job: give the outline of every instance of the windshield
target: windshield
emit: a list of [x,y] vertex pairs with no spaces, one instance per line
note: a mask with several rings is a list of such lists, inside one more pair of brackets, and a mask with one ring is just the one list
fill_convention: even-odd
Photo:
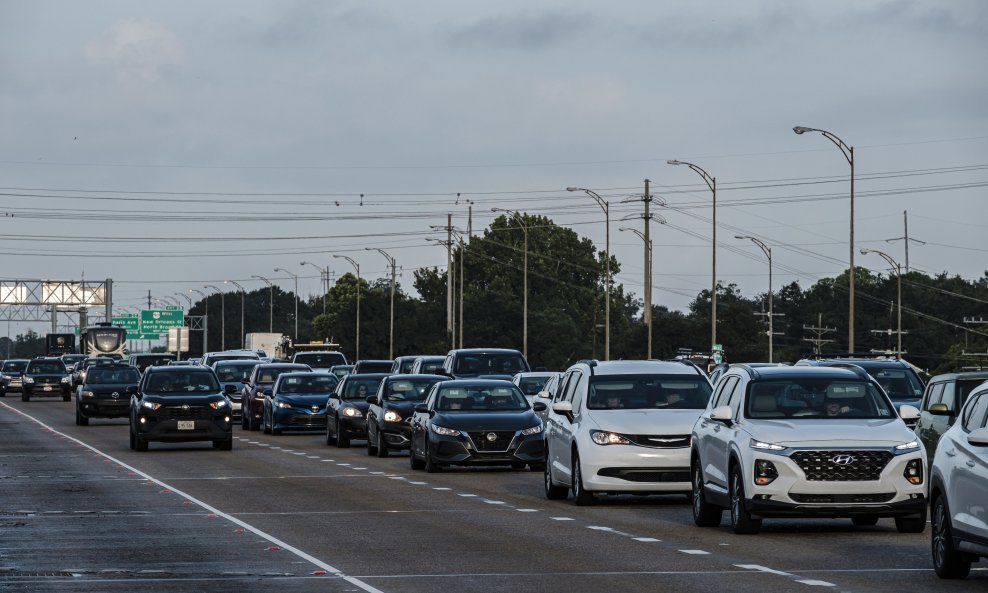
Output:
[[327,369],[335,365],[345,364],[345,359],[343,355],[338,353],[321,352],[323,353],[300,353],[295,355],[293,362],[302,364],[306,364],[313,368]]
[[325,374],[316,374],[304,376],[284,376],[278,387],[278,394],[323,394],[327,395],[332,392],[338,383],[337,379],[333,375]]
[[214,369],[220,382],[238,382],[242,379],[248,378],[257,363],[249,363],[247,364],[232,364],[216,365]]
[[352,365],[336,365],[332,370],[333,374],[340,378],[344,377],[352,372]]
[[525,395],[536,395],[543,390],[550,377],[546,376],[544,377],[523,377],[519,379],[519,387]]
[[402,374],[406,374],[410,373],[414,365],[415,359],[413,358],[406,358],[401,361],[399,366],[398,373]]
[[47,360],[43,361],[34,361],[28,364],[27,374],[66,374],[65,365],[57,360]]
[[268,367],[270,368],[259,369],[256,381],[257,384],[273,384],[279,375],[286,372],[292,372],[307,371],[311,369],[304,367]]
[[625,409],[702,409],[706,407],[711,394],[711,388],[707,380],[699,376],[646,374],[642,375],[595,375],[590,380],[587,408],[602,410]]
[[423,401],[427,391],[436,383],[442,379],[437,378],[421,379],[412,378],[408,378],[389,382],[385,385],[385,397],[386,401]]
[[80,354],[78,355],[63,355],[61,358],[65,365],[72,365],[80,361],[85,359],[87,356]]
[[443,368],[444,358],[439,358],[441,359],[430,361],[423,361],[419,366],[419,374],[434,374],[439,371]]
[[492,412],[521,411],[529,409],[528,401],[515,385],[490,387],[482,386],[452,387],[442,389],[437,395],[437,402],[435,408],[440,411],[460,411],[467,412],[488,411]]
[[367,396],[376,393],[384,377],[348,380],[345,386],[344,392],[341,399],[350,400],[365,400]]
[[2,372],[7,373],[19,374],[25,370],[28,364],[28,361],[8,361],[3,364]]
[[884,396],[872,383],[863,381],[833,380],[815,378],[752,382],[749,386],[745,412],[746,418],[759,419],[788,418],[794,419],[805,418],[819,419],[824,418],[888,419],[897,417]]
[[524,359],[520,353],[470,353],[457,357],[454,373],[461,376],[492,375],[513,375],[518,372],[527,372],[529,369]]
[[194,393],[218,393],[220,388],[214,373],[210,371],[195,371],[191,370],[186,372],[178,372],[156,373],[148,377],[144,392],[162,395],[178,395]]
[[918,399],[922,397],[924,386],[914,373],[906,369],[884,368],[864,368],[868,373],[876,379],[892,400],[911,399]]
[[133,368],[113,369],[115,368],[102,368],[97,366],[87,373],[87,384],[137,384],[141,378],[138,370]]

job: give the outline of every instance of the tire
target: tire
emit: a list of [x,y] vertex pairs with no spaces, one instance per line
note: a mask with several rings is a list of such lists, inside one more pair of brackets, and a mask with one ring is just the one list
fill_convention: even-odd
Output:
[[62,400],[63,402],[67,402],[71,401],[71,395],[64,395],[62,396]]
[[866,526],[872,526],[876,525],[879,519],[877,516],[867,516],[857,516],[851,518],[853,525],[861,527]]
[[698,458],[694,460],[692,470],[692,480],[693,488],[691,497],[692,499],[692,511],[694,523],[698,526],[703,527],[716,527],[720,525],[722,520],[723,509],[713,504],[706,500],[703,486],[702,467],[700,460]]
[[148,451],[148,441],[139,435],[135,434],[135,450],[139,452],[144,452]]
[[350,448],[350,438],[343,432],[341,424],[338,420],[337,422],[336,429],[336,446],[339,448]]
[[30,400],[30,395],[22,391],[21,398],[22,402],[29,402]]
[[272,434],[272,430],[269,423],[269,419],[266,409],[262,414],[262,421],[261,426],[263,434]]
[[544,467],[544,486],[546,498],[550,500],[565,500],[569,493],[569,488],[554,484],[552,480],[551,469],[551,464],[545,462]]
[[963,579],[967,577],[971,568],[971,561],[967,559],[953,547],[953,538],[950,523],[950,513],[944,496],[939,496],[933,501],[931,547],[933,564],[937,576],[943,579]]
[[336,437],[331,435],[330,430],[330,425],[328,421],[327,424],[325,442],[327,446],[335,445],[336,441]]
[[81,426],[85,426],[89,424],[89,419],[81,414],[77,407],[76,411],[76,415],[75,424]]
[[418,459],[417,458],[414,452],[411,448],[409,451],[410,466],[412,470],[424,470],[425,466],[424,462]]
[[441,467],[433,461],[431,453],[427,448],[426,452],[424,464],[424,468],[427,473],[437,473],[441,471]]
[[377,435],[376,456],[379,458],[387,458],[389,455],[389,451],[385,443],[383,432],[379,429]]
[[130,449],[135,451],[136,447],[136,438],[133,429],[129,430],[130,444]]
[[366,450],[368,456],[375,456],[378,452],[378,446],[375,442],[370,436],[370,430],[368,426],[367,433],[367,443]]
[[745,497],[742,473],[738,465],[734,465],[731,470],[730,477],[731,523],[734,533],[742,535],[753,535],[758,533],[761,527],[762,519],[753,519],[745,507]]
[[571,489],[573,493],[574,501],[577,506],[587,506],[595,504],[596,498],[592,492],[585,490],[582,481],[582,471],[580,465],[580,461],[579,454],[574,452],[572,460],[572,480]]
[[927,512],[925,506],[919,517],[899,517],[895,518],[895,522],[896,528],[899,533],[921,533],[925,530],[927,519]]
[[225,439],[219,441],[220,444],[218,448],[223,451],[231,451],[233,447],[233,439],[232,434]]
[[270,428],[271,434],[277,436],[281,435],[283,433],[283,429],[279,428],[274,428],[272,423]]
[[248,418],[248,414],[242,406],[241,411],[241,428],[244,430],[249,430]]

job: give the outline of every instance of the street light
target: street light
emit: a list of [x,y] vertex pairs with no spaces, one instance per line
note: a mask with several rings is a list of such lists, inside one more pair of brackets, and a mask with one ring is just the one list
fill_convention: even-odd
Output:
[[227,283],[232,284],[240,290],[241,294],[241,338],[240,342],[242,347],[245,346],[245,326],[244,322],[245,318],[244,314],[245,308],[245,290],[243,286],[236,282],[231,280],[224,280],[225,285]]
[[341,258],[347,260],[355,268],[357,284],[356,289],[356,332],[355,355],[355,361],[360,360],[359,356],[360,334],[360,303],[361,281],[359,264],[354,260],[348,256],[344,255],[333,255],[334,258]]
[[651,300],[652,266],[653,259],[652,254],[653,245],[651,239],[647,238],[644,233],[636,229],[625,227],[620,227],[618,231],[628,231],[632,232],[641,238],[645,244],[647,259],[645,266],[646,285],[644,289],[646,300],[645,308],[648,313],[646,316],[647,334],[647,359],[652,359],[652,331]]
[[394,341],[394,302],[396,267],[396,259],[382,249],[366,247],[365,250],[375,250],[382,254],[390,264],[391,270],[390,303],[390,318],[389,341],[389,358],[394,358],[394,353],[393,349]]
[[295,309],[295,322],[294,341],[298,342],[298,306],[299,302],[298,289],[298,275],[281,268],[275,268],[274,272],[283,272],[293,277],[294,281]]
[[192,304],[192,300],[191,297],[183,293],[174,293],[174,295],[179,296],[181,296],[188,300],[189,306],[189,311],[191,311]]
[[716,268],[716,232],[717,228],[716,219],[716,178],[709,175],[705,170],[694,164],[673,159],[667,161],[667,164],[674,165],[686,165],[701,176],[712,192],[712,272],[711,295],[711,355],[712,357],[717,343],[717,291]]
[[881,251],[866,249],[861,249],[860,252],[863,255],[870,253],[877,254],[886,260],[892,267],[896,269],[897,277],[897,351],[896,356],[901,358],[902,350],[902,332],[901,287],[901,276],[902,270],[900,264],[887,254]]
[[323,314],[326,315],[327,295],[329,288],[329,280],[330,272],[328,266],[323,268],[313,263],[306,261],[302,261],[299,265],[301,266],[308,265],[312,266],[319,270],[322,286],[322,293]]
[[610,259],[609,250],[609,203],[598,194],[592,190],[584,188],[574,187],[566,187],[567,191],[582,191],[594,199],[602,209],[605,215],[605,347],[604,360],[609,360],[610,331],[609,314],[610,309],[611,291]]
[[208,295],[197,289],[190,289],[189,292],[194,292],[198,294],[203,298],[204,304],[203,339],[203,354],[209,351],[208,348]]
[[512,215],[517,221],[523,232],[524,239],[523,256],[523,354],[527,360],[528,354],[528,308],[527,303],[529,290],[527,281],[528,241],[528,226],[522,214],[514,210],[499,208],[495,207],[490,210],[493,212],[503,212]]
[[855,299],[854,226],[854,147],[849,146],[838,137],[831,133],[824,130],[800,126],[795,126],[793,130],[798,136],[808,132],[819,132],[838,147],[850,166],[850,212],[849,251],[850,257],[849,280],[849,314],[848,337],[848,352],[854,352]]
[[772,252],[770,247],[760,240],[754,237],[745,235],[735,235],[735,239],[748,239],[760,247],[767,257],[769,269],[768,278],[769,287],[768,288],[768,319],[769,325],[768,332],[769,354],[769,362],[773,363],[773,322],[774,318],[773,313],[772,267]]
[[269,288],[269,333],[273,333],[273,285],[271,281],[264,277],[257,275],[253,275],[250,277],[259,279],[263,281]]
[[221,297],[221,350],[226,350],[225,345],[225,293],[220,288],[213,285],[205,285],[204,288],[208,288],[217,292]]

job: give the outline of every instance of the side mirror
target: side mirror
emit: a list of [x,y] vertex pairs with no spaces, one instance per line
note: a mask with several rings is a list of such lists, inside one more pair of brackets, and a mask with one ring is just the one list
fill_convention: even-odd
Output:
[[917,421],[920,417],[920,411],[916,407],[909,405],[903,405],[899,407],[899,412],[900,418],[904,421],[909,422],[913,422]]
[[553,403],[551,407],[553,412],[564,416],[572,423],[574,420],[574,416],[571,402],[565,401]]
[[134,385],[132,385],[127,387],[126,392],[129,394],[134,394],[138,393],[138,387]]
[[953,412],[946,404],[940,403],[929,405],[928,411],[933,415],[938,416],[953,416]]
[[378,399],[376,395],[371,395],[366,397],[366,401],[367,403],[376,405],[380,403],[379,402]]
[[427,405],[428,404],[421,403],[423,404],[417,404],[413,410],[417,413],[429,413],[429,409]]
[[968,441],[971,445],[984,447],[988,445],[988,428],[980,428],[972,431],[968,436]]
[[532,408],[535,412],[539,412],[547,410],[547,405],[543,402],[537,401],[532,403]]
[[536,398],[547,399],[551,399],[551,396],[548,391],[544,390],[539,392],[535,395]]
[[712,410],[709,417],[712,421],[720,422],[728,426],[731,426],[733,419],[733,414],[731,408],[728,406],[719,406]]
[[235,385],[229,384],[227,384],[224,389],[224,393],[228,395],[231,395],[237,393],[237,389]]

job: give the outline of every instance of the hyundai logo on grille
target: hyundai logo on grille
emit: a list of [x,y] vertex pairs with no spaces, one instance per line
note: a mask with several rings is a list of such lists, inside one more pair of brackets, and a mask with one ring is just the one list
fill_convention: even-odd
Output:
[[831,462],[835,465],[845,466],[850,465],[856,460],[853,456],[846,454],[835,455],[835,456],[831,458]]
[[488,441],[494,443],[497,439],[497,435],[493,432],[491,432],[486,435],[486,437]]

